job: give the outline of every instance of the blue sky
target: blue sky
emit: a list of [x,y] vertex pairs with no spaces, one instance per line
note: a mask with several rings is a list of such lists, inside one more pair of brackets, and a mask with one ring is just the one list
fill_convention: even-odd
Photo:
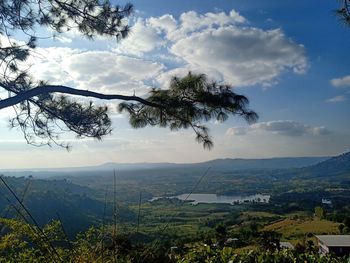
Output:
[[117,102],[108,102],[113,120],[113,133],[101,142],[86,139],[76,140],[73,134],[63,134],[62,139],[70,142],[74,148],[69,152],[59,148],[39,148],[26,145],[19,131],[9,130],[6,123],[12,112],[8,109],[0,113],[0,168],[21,168],[93,165],[108,162],[195,162],[218,158],[263,158],[287,156],[311,156],[334,155],[350,150],[350,124],[349,120],[350,98],[350,81],[349,60],[350,29],[337,20],[333,11],[339,6],[339,1],[260,1],[256,0],[218,1],[170,1],[133,1],[136,11],[129,22],[133,25],[131,36],[119,43],[111,39],[99,38],[92,42],[84,39],[76,32],[65,33],[52,40],[42,40],[35,57],[30,60],[34,77],[79,88],[111,93],[144,95],[151,87],[166,88],[168,79],[174,75],[182,76],[190,70],[207,74],[208,78],[233,85],[237,91],[249,97],[253,109],[259,113],[260,118],[257,123],[250,126],[238,118],[231,118],[225,123],[208,123],[214,140],[214,149],[208,152],[195,142],[193,134],[189,131],[172,132],[162,128],[131,129],[125,116],[118,114],[115,110]]

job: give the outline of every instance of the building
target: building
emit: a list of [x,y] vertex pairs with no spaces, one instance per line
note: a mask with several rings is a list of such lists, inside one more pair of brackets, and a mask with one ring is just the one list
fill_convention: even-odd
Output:
[[332,201],[330,199],[322,198],[322,204],[323,204],[327,205],[332,206]]
[[315,235],[318,240],[319,251],[321,255],[322,254],[332,253],[336,255],[350,255],[350,235]]
[[231,246],[235,245],[238,241],[238,239],[236,238],[228,238],[224,243],[225,246]]
[[289,242],[280,242],[279,245],[280,243],[280,248],[283,249],[288,249],[293,250],[294,248],[294,246]]

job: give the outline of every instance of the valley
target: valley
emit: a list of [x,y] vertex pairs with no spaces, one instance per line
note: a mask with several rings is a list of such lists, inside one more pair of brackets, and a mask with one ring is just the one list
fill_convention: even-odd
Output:
[[[215,227],[223,223],[234,236],[250,224],[258,224],[260,229],[266,229],[280,232],[285,239],[295,243],[302,242],[305,234],[318,232],[307,230],[299,232],[294,237],[289,234],[289,227],[283,228],[276,227],[276,222],[293,222],[287,220],[300,220],[306,224],[317,225],[322,233],[335,233],[339,224],[349,215],[350,193],[350,171],[348,167],[350,153],[336,157],[320,160],[308,158],[307,162],[311,165],[304,167],[305,161],[300,165],[300,157],[293,162],[293,158],[288,159],[289,168],[275,169],[275,163],[281,163],[281,159],[276,160],[256,161],[256,169],[248,169],[254,160],[239,160],[237,169],[232,168],[238,160],[219,160],[198,164],[165,164],[135,165],[135,170],[130,167],[118,169],[117,165],[109,164],[107,169],[48,171],[30,172],[30,176],[23,176],[26,172],[6,172],[4,178],[18,196],[22,198],[24,204],[42,226],[59,217],[70,237],[74,238],[77,233],[87,230],[91,225],[98,226],[113,224],[113,203],[116,207],[118,229],[129,235],[135,234],[135,229],[152,240],[164,234],[172,239],[179,239],[183,238],[199,240],[204,238],[202,232],[209,236],[215,236]],[[260,203],[256,200],[224,203],[220,201],[198,202],[194,206],[191,201],[197,197],[242,196],[252,196],[259,194]],[[16,212],[11,206],[18,206],[15,199],[2,185],[0,202],[1,210],[6,212],[1,216],[17,218]],[[324,222],[329,222],[321,226],[322,222],[314,219],[315,207],[321,207],[325,210]],[[116,180],[115,187],[116,193],[114,201],[113,193],[114,170]],[[331,205],[323,204],[322,199],[331,200]],[[181,198],[157,198],[178,196]],[[242,163],[247,163],[247,167],[242,167]],[[301,229],[309,229],[302,224]],[[268,197],[268,202],[263,197]]]

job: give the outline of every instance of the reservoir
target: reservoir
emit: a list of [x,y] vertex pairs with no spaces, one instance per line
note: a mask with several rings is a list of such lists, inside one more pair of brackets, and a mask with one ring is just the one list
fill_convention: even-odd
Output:
[[177,199],[185,201],[186,200],[190,202],[191,204],[196,205],[200,203],[224,203],[234,205],[232,204],[237,204],[250,202],[269,203],[270,195],[261,194],[257,194],[246,196],[230,196],[226,195],[206,194],[191,194],[189,197],[189,194],[182,194],[180,195],[168,197],[155,197],[150,200],[150,201],[154,201],[163,198],[177,198]]

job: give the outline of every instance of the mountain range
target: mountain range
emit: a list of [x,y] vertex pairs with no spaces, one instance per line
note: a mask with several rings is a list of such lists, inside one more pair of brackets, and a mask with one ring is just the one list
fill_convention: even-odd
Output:
[[170,168],[202,167],[207,167],[231,170],[264,169],[278,169],[299,168],[317,164],[330,158],[331,157],[285,157],[281,158],[255,159],[239,159],[241,158],[233,159],[229,158],[223,159],[216,159],[208,161],[196,163],[116,163],[110,162],[95,166],[76,167],[56,168],[19,169],[7,169],[1,170],[0,166],[0,172],[15,172],[19,173],[26,172],[32,172],[36,173],[47,172],[60,172],[83,171],[103,171],[107,170],[109,171],[114,169],[119,170],[142,170],[147,169]]
[[233,159],[229,158],[223,159],[218,159],[197,163],[106,163],[101,165],[80,167],[54,168],[27,169],[15,170],[0,170],[0,174],[15,176],[25,176],[32,175],[38,177],[49,177],[67,173],[75,173],[80,174],[83,172],[95,172],[99,171],[104,172],[111,172],[112,170],[121,171],[157,170],[178,169],[196,169],[211,168],[212,170],[227,171],[250,170],[265,170],[288,169],[300,169],[308,174],[319,175],[324,175],[344,172],[350,170],[350,152],[349,152],[333,157],[291,157],[279,158],[257,159]]

